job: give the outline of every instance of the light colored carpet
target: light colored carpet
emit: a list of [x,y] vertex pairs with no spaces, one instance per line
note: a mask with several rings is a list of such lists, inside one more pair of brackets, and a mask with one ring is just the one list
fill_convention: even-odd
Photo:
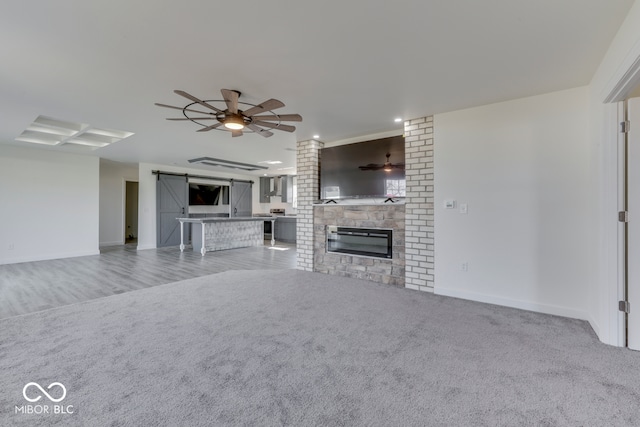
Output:
[[[292,270],[276,271],[234,271],[188,280],[0,321],[0,425],[161,426],[258,425],[387,426],[502,426],[619,426],[640,424],[640,353],[601,345],[585,322],[442,297],[355,280]],[[55,381],[64,384],[68,393],[60,405],[73,405],[74,414],[15,414],[15,407],[28,404],[21,390],[31,380],[45,387]],[[33,405],[54,404],[32,386],[27,395],[43,397]]]

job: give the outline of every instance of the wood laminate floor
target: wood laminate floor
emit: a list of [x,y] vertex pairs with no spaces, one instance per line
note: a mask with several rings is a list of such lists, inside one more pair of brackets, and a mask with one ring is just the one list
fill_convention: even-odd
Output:
[[281,269],[292,269],[296,267],[296,244],[277,243],[276,247],[282,250],[269,249],[271,245],[265,241],[265,246],[236,249],[207,253],[204,257],[188,248],[182,254],[177,247],[171,247],[138,251],[135,244],[103,248],[100,255],[4,265],[0,265],[0,319],[140,289],[230,270]]

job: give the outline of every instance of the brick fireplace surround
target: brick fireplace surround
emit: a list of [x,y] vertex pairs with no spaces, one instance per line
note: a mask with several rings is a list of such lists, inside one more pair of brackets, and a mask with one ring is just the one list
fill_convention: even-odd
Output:
[[[320,150],[325,144],[316,140],[300,141],[297,145],[298,200],[297,221],[297,269],[353,277],[417,290],[433,292],[434,276],[434,181],[433,159],[434,153],[433,130],[433,116],[404,121],[405,149],[406,196],[404,204],[370,204],[318,205],[319,188]],[[326,252],[326,225],[393,229],[393,258],[389,260],[330,253]]]

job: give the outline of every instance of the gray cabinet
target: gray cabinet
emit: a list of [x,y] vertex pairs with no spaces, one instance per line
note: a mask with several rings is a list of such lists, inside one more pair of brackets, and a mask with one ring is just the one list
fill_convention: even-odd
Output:
[[293,203],[293,195],[294,183],[295,175],[287,175],[282,177],[282,202],[287,203]]
[[275,229],[274,234],[276,242],[277,241],[292,243],[296,243],[297,222],[295,217],[278,217],[275,221]]
[[281,177],[281,201],[284,203],[290,203],[292,199],[291,195],[292,187],[290,179],[291,177],[287,175]]
[[260,177],[260,198],[259,196],[260,203],[271,203],[271,196],[280,196],[283,203],[293,203],[293,192],[295,175],[282,175],[282,176],[272,177]]
[[271,199],[269,193],[270,193],[271,179],[270,177],[260,177],[259,188],[260,191],[259,196],[259,202],[262,203],[270,203]]

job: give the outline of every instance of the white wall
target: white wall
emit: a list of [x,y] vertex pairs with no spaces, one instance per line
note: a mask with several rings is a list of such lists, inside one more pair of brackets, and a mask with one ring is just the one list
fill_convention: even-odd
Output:
[[590,170],[593,192],[592,203],[590,207],[592,236],[589,264],[591,267],[589,301],[588,308],[590,321],[601,341],[613,345],[624,345],[622,318],[616,303],[623,296],[618,293],[619,282],[618,231],[617,212],[620,206],[617,188],[617,128],[616,105],[604,103],[636,61],[640,59],[640,2],[636,1],[632,7],[609,48],[590,84],[590,149],[591,153]]
[[[435,293],[585,319],[587,305],[588,219],[586,215],[590,190],[588,183],[588,91],[585,87],[438,115],[434,116],[435,166]],[[458,204],[454,210],[444,209],[445,199],[455,199]],[[458,208],[461,203],[468,203],[468,214],[460,214]],[[468,271],[461,271],[461,263],[468,263]]]
[[132,165],[100,159],[100,212],[99,241],[101,246],[118,245],[124,244],[124,221],[125,181],[138,181],[138,170],[137,165]]
[[95,157],[4,145],[0,150],[0,264],[98,254],[99,212],[99,159]]
[[138,249],[147,249],[156,248],[156,187],[157,177],[151,173],[155,170],[160,170],[165,172],[184,173],[197,175],[255,181],[252,187],[253,205],[253,211],[257,213],[256,208],[259,204],[259,178],[255,176],[235,174],[215,171],[209,172],[199,169],[192,169],[165,165],[145,163],[139,163],[139,210],[138,233]]

